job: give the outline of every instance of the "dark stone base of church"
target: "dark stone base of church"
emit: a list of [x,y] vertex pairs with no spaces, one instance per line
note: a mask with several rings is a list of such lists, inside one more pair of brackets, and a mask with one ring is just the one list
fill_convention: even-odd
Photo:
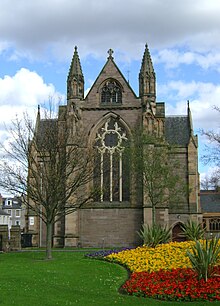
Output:
[[142,225],[143,221],[143,209],[135,209],[129,208],[121,209],[117,208],[113,209],[96,209],[92,208],[90,209],[84,209],[80,211],[80,243],[82,247],[95,247],[99,248],[112,247],[121,247],[136,246],[142,243],[137,233],[140,229]]

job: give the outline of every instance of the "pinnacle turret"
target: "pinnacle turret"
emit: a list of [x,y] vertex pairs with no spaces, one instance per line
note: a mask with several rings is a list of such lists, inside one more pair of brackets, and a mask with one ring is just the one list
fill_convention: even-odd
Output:
[[67,82],[67,98],[69,99],[76,98],[83,99],[84,95],[84,77],[82,71],[81,65],[77,49],[76,45],[74,51],[74,52],[69,71]]
[[144,73],[152,74],[152,76],[155,76],[155,74],[151,58],[150,52],[147,43],[145,46],[145,51],[143,56],[142,63],[140,71],[140,73],[146,74]]
[[187,112],[189,123],[190,134],[193,135],[193,128],[192,117],[191,113],[189,99],[187,102]]
[[156,77],[153,66],[150,53],[148,47],[146,43],[141,67],[139,75],[139,95],[142,100],[142,104],[146,106],[146,108],[154,114],[155,113],[156,97]]

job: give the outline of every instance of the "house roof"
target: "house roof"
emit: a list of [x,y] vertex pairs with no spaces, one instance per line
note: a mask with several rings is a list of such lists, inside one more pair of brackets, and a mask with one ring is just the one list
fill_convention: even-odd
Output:
[[165,119],[165,137],[169,144],[174,145],[176,145],[187,146],[189,142],[190,136],[190,128],[189,123],[188,116],[167,116]]
[[200,194],[200,200],[202,213],[220,213],[220,192],[218,192],[211,190],[207,190],[209,191],[201,191]]
[[21,202],[20,204],[18,203],[12,203],[12,205],[10,205],[4,204],[3,207],[5,209],[21,209]]

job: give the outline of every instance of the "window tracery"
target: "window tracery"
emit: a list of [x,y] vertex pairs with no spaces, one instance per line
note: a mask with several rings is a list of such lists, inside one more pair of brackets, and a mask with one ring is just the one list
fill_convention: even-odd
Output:
[[101,90],[101,103],[106,104],[121,104],[122,102],[122,92],[120,87],[116,81],[114,80],[107,80]]
[[122,125],[115,119],[111,117],[108,119],[98,131],[96,135],[95,144],[97,151],[97,156],[95,168],[96,185],[101,191],[101,195],[99,199],[101,202],[106,201],[111,201],[109,202],[117,201],[121,202],[124,201],[129,200],[129,167],[130,166],[126,165],[125,150],[126,143],[128,142],[128,137],[126,131]]

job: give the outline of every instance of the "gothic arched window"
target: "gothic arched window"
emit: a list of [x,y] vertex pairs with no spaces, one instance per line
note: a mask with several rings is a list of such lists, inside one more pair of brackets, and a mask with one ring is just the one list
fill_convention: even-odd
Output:
[[114,80],[107,80],[101,90],[101,103],[104,104],[121,104],[122,102],[122,93],[121,88],[118,83]]
[[111,202],[116,201],[120,202],[129,200],[129,164],[126,160],[125,148],[128,143],[128,139],[126,131],[124,127],[120,124],[118,120],[110,117],[97,132],[95,142],[95,146],[97,150],[97,155],[94,172],[94,177],[95,185],[101,192],[100,198],[96,200],[103,202],[103,201],[107,201]]
[[209,230],[212,231],[220,231],[220,218],[213,218],[211,219],[210,220],[210,226]]

